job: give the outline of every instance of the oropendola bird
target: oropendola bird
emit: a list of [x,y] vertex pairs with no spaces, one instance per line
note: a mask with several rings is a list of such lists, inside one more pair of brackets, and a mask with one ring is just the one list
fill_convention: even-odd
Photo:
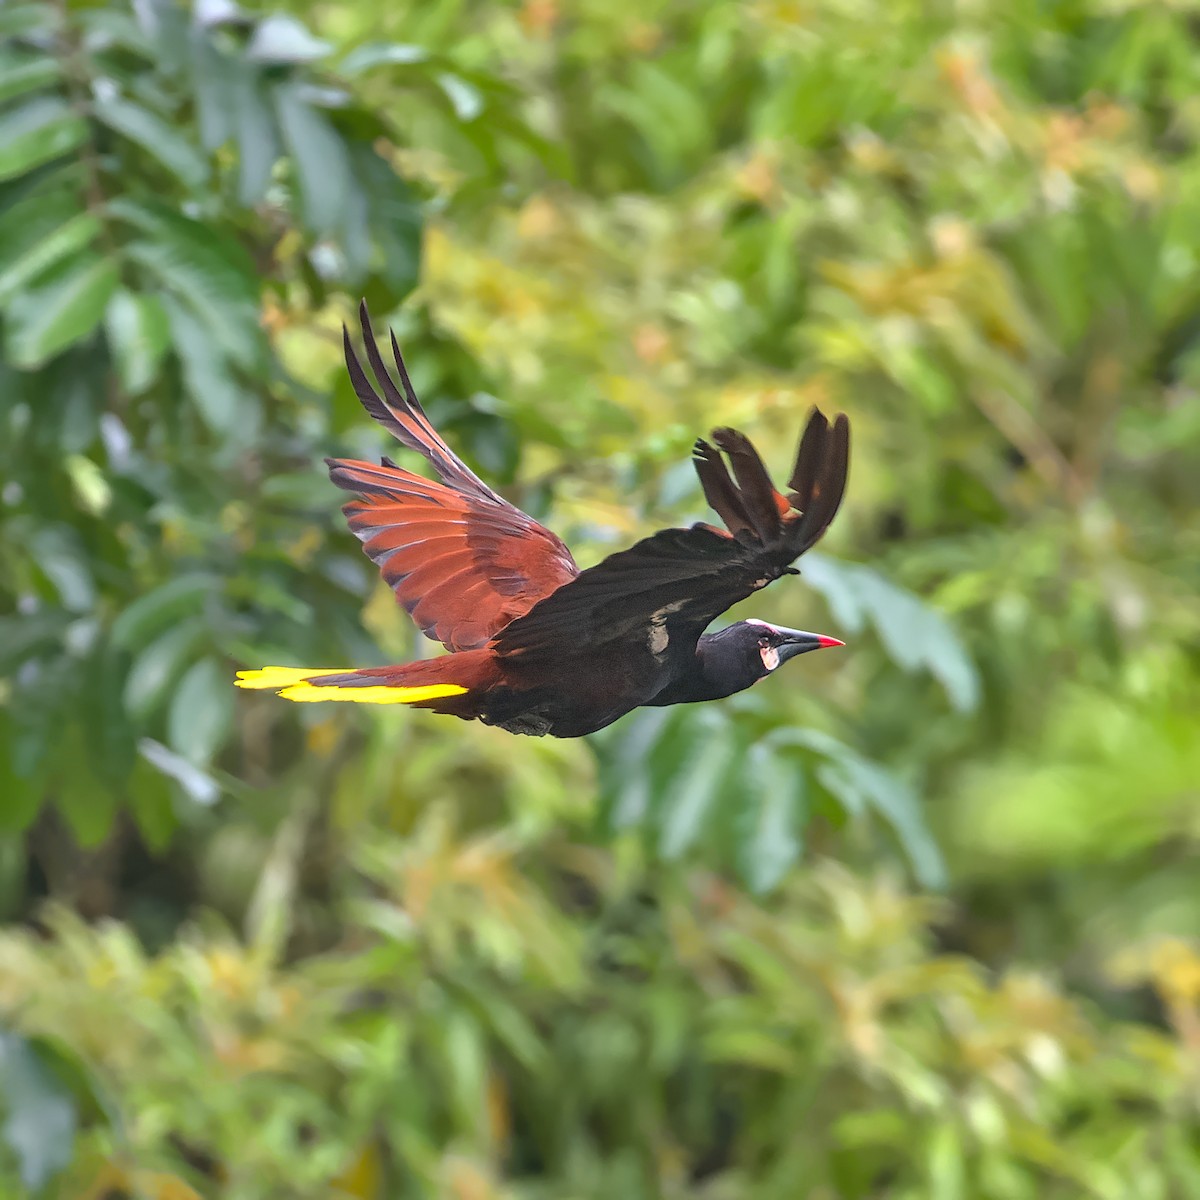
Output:
[[448,647],[448,655],[407,664],[359,669],[267,668],[238,672],[239,687],[273,689],[289,700],[401,703],[491,724],[514,733],[576,737],[601,729],[636,707],[713,700],[742,691],[800,653],[845,644],[834,638],[747,619],[708,635],[703,631],[720,613],[784,574],[799,573],[789,565],[822,537],[842,499],[848,471],[849,422],[843,413],[831,424],[814,408],[803,432],[786,496],[775,491],[760,457],[746,437],[729,427],[715,430],[713,439],[732,467],[710,443],[697,439],[692,457],[706,498],[728,529],[703,524],[663,530],[581,572],[561,539],[495,493],[457,457],[431,425],[414,392],[393,334],[390,341],[402,392],[388,374],[363,303],[360,316],[366,354],[380,391],[373,389],[343,328],[346,363],[355,392],[368,413],[407,447],[424,455],[441,478],[438,483],[398,467],[385,456],[379,465],[350,459],[326,459],[333,483],[357,496],[342,509],[365,550],[424,634]]

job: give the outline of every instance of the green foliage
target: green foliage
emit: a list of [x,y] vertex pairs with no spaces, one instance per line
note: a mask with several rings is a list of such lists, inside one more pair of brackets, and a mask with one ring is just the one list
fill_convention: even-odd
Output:
[[[1200,406],[1196,394],[1200,160],[1187,6],[958,6],[781,2],[286,5],[254,16],[223,0],[63,3],[0,6],[0,916],[0,1179],[0,1195],[610,1197],[1177,1197],[1196,1191],[1198,965],[1194,803],[1200,741]],[[848,410],[857,432],[849,499],[822,551],[740,613],[844,635],[848,649],[809,657],[729,703],[637,713],[588,743],[546,744],[414,713],[333,713],[232,690],[236,665],[399,662],[424,650],[344,530],[320,457],[392,452],[365,420],[340,367],[340,325],[361,295],[396,329],[431,417],[472,463],[567,539],[585,564],[653,527],[705,516],[687,455],[694,435],[723,422],[747,429],[782,472],[806,407]]]

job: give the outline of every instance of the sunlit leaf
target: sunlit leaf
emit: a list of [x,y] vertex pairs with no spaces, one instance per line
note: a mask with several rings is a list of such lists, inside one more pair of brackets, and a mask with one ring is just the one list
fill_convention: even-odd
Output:
[[23,105],[0,114],[0,180],[11,178],[74,150],[86,136],[86,124],[64,101],[56,97],[40,96],[29,100]]
[[118,280],[117,267],[111,260],[85,253],[68,258],[60,267],[17,294],[8,307],[8,319],[5,324],[5,346],[10,359],[15,365],[27,368],[37,367],[62,350],[90,334],[99,323]]

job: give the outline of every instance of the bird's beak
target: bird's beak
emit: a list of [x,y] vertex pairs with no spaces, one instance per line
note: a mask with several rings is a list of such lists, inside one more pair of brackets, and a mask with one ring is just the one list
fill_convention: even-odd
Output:
[[779,633],[785,637],[777,649],[781,662],[810,651],[823,648],[845,646],[844,642],[830,636],[803,631],[776,627]]

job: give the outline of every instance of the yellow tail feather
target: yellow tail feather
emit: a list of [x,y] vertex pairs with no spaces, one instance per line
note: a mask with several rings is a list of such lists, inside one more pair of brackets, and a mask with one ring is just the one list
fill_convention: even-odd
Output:
[[324,676],[352,673],[353,669],[315,669],[284,667],[267,667],[237,672],[236,687],[277,690],[281,697],[297,702],[335,701],[384,704],[415,703],[464,693],[468,689],[454,684],[443,684],[412,686],[379,685],[375,686],[313,686],[308,680]]

